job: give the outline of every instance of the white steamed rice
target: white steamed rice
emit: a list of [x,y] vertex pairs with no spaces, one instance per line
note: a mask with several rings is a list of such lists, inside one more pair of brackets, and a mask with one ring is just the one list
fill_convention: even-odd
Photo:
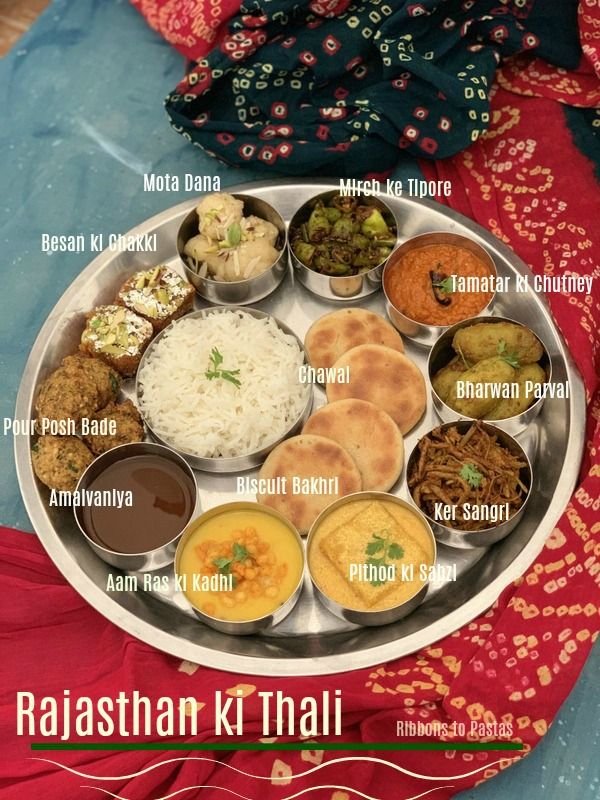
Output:
[[[141,390],[140,409],[154,432],[173,447],[201,457],[224,458],[246,455],[259,450],[281,437],[299,417],[308,399],[309,386],[299,382],[299,368],[305,361],[295,338],[284,333],[271,318],[257,319],[244,312],[232,310],[208,314],[204,317],[184,318],[173,325],[151,349],[138,375]],[[211,365],[210,355],[215,346],[223,357],[222,369],[239,371],[240,388],[223,379],[210,380],[204,375]]]

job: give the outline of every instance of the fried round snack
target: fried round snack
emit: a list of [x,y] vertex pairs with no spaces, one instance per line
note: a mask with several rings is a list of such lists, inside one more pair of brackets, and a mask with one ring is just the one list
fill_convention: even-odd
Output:
[[421,418],[426,408],[427,398],[425,383],[423,376],[415,363],[402,353],[380,345],[361,345],[350,350],[335,363],[334,369],[349,367],[349,383],[329,383],[326,388],[328,400],[332,402],[348,398],[355,398],[369,401],[387,412],[404,435],[411,430]]
[[478,323],[461,328],[454,335],[452,345],[454,350],[471,364],[499,355],[511,355],[518,361],[521,366],[537,362],[542,358],[544,350],[542,344],[534,333],[524,325],[503,321],[491,323]]
[[117,374],[101,361],[78,354],[66,357],[59,368],[49,375],[40,387],[35,406],[38,419],[46,418],[57,421],[67,421],[71,419],[78,424],[83,417],[91,417],[95,412],[117,396],[120,384]]
[[68,374],[77,375],[82,374],[94,379],[98,394],[98,404],[95,408],[100,409],[116,398],[119,392],[121,381],[120,374],[99,358],[94,358],[78,353],[63,358],[62,366]]
[[115,433],[83,435],[83,440],[94,454],[98,455],[117,446],[130,443],[144,441],[144,430],[142,420],[138,410],[131,400],[126,400],[122,403],[111,402],[103,409],[94,415],[93,420],[98,421],[107,420],[115,423]]
[[350,454],[358,467],[362,481],[362,490],[387,492],[398,479],[402,470],[404,457],[403,437],[393,419],[382,409],[367,401],[349,398],[327,404],[311,415],[304,427],[303,434],[319,435],[337,442]]
[[75,490],[78,480],[94,458],[91,452],[79,438],[73,436],[59,437],[51,435],[40,436],[32,448],[32,462],[34,471],[39,480],[51,489],[70,492]]
[[462,360],[459,356],[455,356],[446,366],[437,371],[432,380],[432,384],[433,388],[437,393],[441,400],[446,401],[453,389],[461,374],[465,372],[467,368]]
[[539,387],[546,379],[546,373],[538,363],[526,365],[516,370],[514,380],[519,386],[518,397],[503,398],[498,402],[486,416],[486,420],[500,420],[521,414],[536,400],[535,396],[527,391],[527,382]]
[[365,344],[376,344],[388,347],[402,353],[404,348],[401,336],[392,325],[379,315],[368,310],[356,308],[349,308],[328,313],[312,324],[305,337],[305,347],[310,363],[315,369],[332,367],[341,356],[353,347]]
[[258,501],[277,510],[290,520],[302,534],[306,534],[321,511],[336,499],[361,490],[362,482],[358,467],[346,450],[334,441],[320,436],[302,434],[285,440],[270,453],[260,470],[259,479],[280,479],[281,487],[277,486],[271,491],[257,494]]
[[483,359],[460,375],[460,380],[467,390],[472,390],[471,396],[460,397],[457,390],[458,380],[454,383],[445,400],[450,407],[463,416],[475,418],[485,418],[498,403],[498,399],[492,396],[476,397],[477,388],[509,383],[515,381],[516,371],[512,366],[499,356],[489,358]]

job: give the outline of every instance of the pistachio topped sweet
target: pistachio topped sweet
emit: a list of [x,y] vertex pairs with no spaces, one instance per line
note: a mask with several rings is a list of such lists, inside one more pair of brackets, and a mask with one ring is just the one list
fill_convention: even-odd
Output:
[[149,322],[123,306],[115,305],[98,307],[88,315],[87,322],[81,338],[80,351],[101,358],[112,366],[123,375],[132,375],[136,370],[142,355],[153,335],[153,328]]
[[115,302],[126,307],[147,319],[152,325],[155,331],[161,330],[165,327],[174,319],[178,318],[191,309],[195,292],[194,287],[173,270],[163,265],[159,265],[148,270],[135,272],[121,287]]

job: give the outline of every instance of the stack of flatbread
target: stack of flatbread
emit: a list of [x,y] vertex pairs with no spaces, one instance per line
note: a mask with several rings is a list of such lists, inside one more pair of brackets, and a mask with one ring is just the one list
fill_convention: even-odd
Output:
[[[348,368],[349,383],[329,383],[326,387],[328,403],[309,418],[301,434],[278,445],[267,458],[260,472],[260,478],[288,477],[285,493],[259,494],[258,500],[279,510],[305,535],[318,515],[335,499],[357,491],[389,491],[399,478],[403,467],[404,455],[403,435],[412,429],[423,415],[426,405],[425,381],[418,367],[406,356],[401,336],[382,316],[366,310],[351,308],[328,313],[313,324],[306,335],[305,346],[310,364],[315,368]],[[291,477],[304,478],[337,478],[337,490],[321,494],[292,494]]]

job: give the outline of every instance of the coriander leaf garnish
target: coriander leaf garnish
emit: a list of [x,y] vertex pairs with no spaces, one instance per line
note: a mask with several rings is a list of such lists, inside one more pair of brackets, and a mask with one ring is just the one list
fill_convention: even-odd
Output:
[[434,282],[432,285],[437,288],[442,292],[446,294],[452,294],[455,290],[455,276],[450,276],[438,281]]
[[403,548],[395,542],[391,542],[388,546],[387,553],[388,558],[395,560],[401,559],[404,555]]
[[450,305],[452,301],[450,295],[456,290],[455,281],[455,275],[448,276],[443,270],[442,263],[438,263],[435,270],[430,270],[429,275],[434,299],[441,305],[446,307]]
[[507,352],[506,347],[506,340],[499,340],[497,347],[497,353],[505,362],[511,366],[516,369],[520,367],[520,363],[517,356],[516,352]]
[[213,560],[213,565],[218,569],[220,574],[224,575],[231,576],[231,584],[232,588],[236,588],[237,584],[237,579],[235,575],[231,575],[231,568],[234,563],[245,561],[252,558],[250,554],[246,548],[238,543],[234,541],[233,550],[233,554],[231,558],[224,557],[220,557]]
[[238,388],[241,386],[241,382],[234,375],[239,374],[239,370],[230,371],[226,370],[222,370],[219,377],[232,383]]
[[225,238],[219,241],[218,244],[219,249],[232,249],[238,246],[243,238],[242,230],[239,223],[233,223],[226,229]]
[[381,551],[385,548],[385,541],[379,537],[375,533],[374,539],[367,544],[366,551],[367,555],[371,556]]
[[459,473],[461,478],[467,482],[471,488],[478,489],[484,477],[474,464],[470,463],[466,463],[461,468]]
[[233,546],[233,561],[244,561],[249,558],[249,553],[247,549],[242,545],[236,542],[235,542]]
[[208,380],[219,379],[227,380],[233,384],[238,388],[242,385],[237,376],[241,370],[230,370],[222,369],[220,365],[224,362],[224,358],[217,348],[213,347],[211,351],[209,367],[205,372],[205,376]]
[[[404,554],[404,550],[400,545],[393,541],[389,541],[390,532],[387,528],[373,534],[365,549],[366,560],[366,564],[377,568],[390,566],[389,561],[403,558]],[[375,578],[369,582],[375,587],[383,585],[386,581],[379,578]],[[375,554],[380,554],[380,557],[374,559]]]
[[213,368],[215,372],[223,361],[223,356],[215,346],[211,351],[211,359],[213,363]]
[[[366,562],[368,566],[372,566],[378,568],[382,566],[386,566],[384,559],[382,558],[378,559],[370,558]],[[369,582],[375,587],[377,587],[385,584],[386,581],[378,577],[377,577]]]

